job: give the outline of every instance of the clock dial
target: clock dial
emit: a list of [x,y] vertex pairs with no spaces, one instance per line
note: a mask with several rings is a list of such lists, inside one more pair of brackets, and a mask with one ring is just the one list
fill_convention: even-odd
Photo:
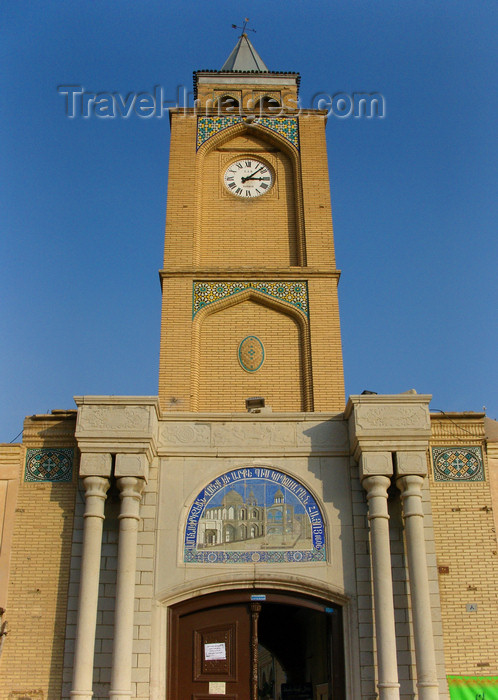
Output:
[[252,158],[247,157],[238,160],[230,164],[225,171],[223,178],[225,187],[233,194],[242,198],[246,199],[258,197],[269,191],[273,185],[273,175],[269,167],[262,161]]

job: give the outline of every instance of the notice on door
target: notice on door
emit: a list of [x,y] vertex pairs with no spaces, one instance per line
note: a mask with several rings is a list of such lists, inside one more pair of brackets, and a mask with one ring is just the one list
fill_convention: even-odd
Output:
[[209,682],[209,694],[221,695],[225,695],[226,693],[226,683],[224,682]]
[[206,643],[204,646],[204,658],[206,661],[221,660],[226,660],[226,647],[225,643]]

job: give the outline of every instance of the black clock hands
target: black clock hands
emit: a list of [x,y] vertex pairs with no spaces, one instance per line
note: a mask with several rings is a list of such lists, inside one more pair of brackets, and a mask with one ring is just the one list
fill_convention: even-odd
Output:
[[262,170],[265,166],[261,166],[252,174],[250,176],[244,177],[241,178],[241,182],[243,183],[249,180],[254,179],[262,179],[260,178],[256,178],[255,175]]

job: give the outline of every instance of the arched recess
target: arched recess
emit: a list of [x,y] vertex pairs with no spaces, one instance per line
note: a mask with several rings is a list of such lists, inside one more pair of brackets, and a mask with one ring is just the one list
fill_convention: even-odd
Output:
[[[200,310],[193,319],[192,331],[191,410],[198,411],[203,409],[203,403],[201,399],[201,339],[206,322],[212,315],[222,313],[223,311],[247,302],[251,302],[291,319],[298,327],[300,387],[301,386],[300,406],[288,410],[313,412],[312,377],[310,336],[308,319],[305,314],[291,305],[274,298],[265,295],[253,289],[247,289],[243,291],[209,305]],[[229,324],[223,330],[222,342],[225,340]],[[239,332],[241,342],[245,331],[241,328]],[[218,393],[223,390],[221,382],[217,387]],[[278,383],[278,377],[271,377],[274,383]],[[241,402],[240,411],[244,411],[244,406]],[[220,408],[216,409],[208,407],[212,410],[229,410]],[[248,325],[244,330],[250,330]],[[275,333],[279,332],[275,326]],[[273,407],[278,411],[278,406]]]
[[[202,236],[209,232],[203,231],[202,220],[203,214],[209,211],[212,203],[203,201],[203,176],[207,157],[213,152],[239,136],[244,135],[255,137],[267,143],[270,148],[279,150],[288,158],[292,171],[293,180],[292,187],[292,204],[294,208],[295,226],[296,261],[292,263],[298,266],[306,266],[306,254],[304,220],[304,213],[301,183],[301,170],[299,152],[292,144],[279,134],[259,125],[252,119],[248,119],[220,131],[203,143],[198,150],[196,161],[195,192],[195,214],[193,256],[193,264],[197,266],[202,265]],[[210,220],[209,228],[216,227],[216,220]],[[254,200],[243,204],[255,204]],[[218,174],[217,180],[221,183],[221,179]],[[234,202],[231,195],[226,195]]]
[[[283,592],[270,587],[251,587],[245,590],[236,590],[202,595],[168,607],[167,636],[168,661],[167,666],[168,697],[175,700],[186,697],[200,697],[202,691],[207,692],[209,677],[199,661],[207,644],[217,643],[223,650],[223,663],[218,662],[216,678],[223,681],[223,690],[233,697],[277,697],[284,682],[310,694],[305,697],[324,697],[345,700],[347,693],[345,623],[342,606],[325,597],[315,597],[309,591],[302,593],[295,591]],[[271,688],[265,687],[264,669],[269,669],[274,679]],[[232,672],[236,666],[239,673]]]

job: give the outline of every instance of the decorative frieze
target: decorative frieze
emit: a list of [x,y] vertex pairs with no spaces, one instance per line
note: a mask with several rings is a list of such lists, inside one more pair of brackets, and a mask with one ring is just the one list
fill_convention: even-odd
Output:
[[222,115],[218,116],[208,116],[198,117],[197,128],[197,149],[213,136],[223,130],[241,123],[255,124],[275,133],[287,140],[294,147],[299,150],[299,134],[298,121],[296,117],[256,117],[248,121],[245,117],[238,115]]
[[193,302],[192,319],[203,308],[209,305],[240,293],[248,289],[253,289],[264,295],[277,299],[291,305],[308,315],[308,288],[306,282],[298,281],[279,281],[275,282],[261,281],[201,281],[193,283]]

